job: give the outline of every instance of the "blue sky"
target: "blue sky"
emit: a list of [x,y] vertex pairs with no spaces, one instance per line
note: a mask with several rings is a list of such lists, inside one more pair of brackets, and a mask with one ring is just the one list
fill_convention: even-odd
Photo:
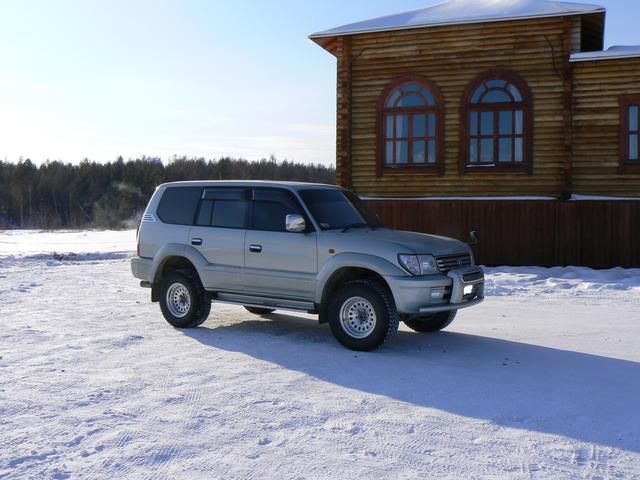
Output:
[[[331,164],[335,159],[335,58],[307,39],[310,33],[351,22],[441,3],[433,0],[326,0],[320,1],[198,0],[146,1],[0,0],[0,158],[15,161],[21,156],[40,162],[50,159],[77,162],[86,157],[98,161],[114,160],[119,154],[125,157],[186,155],[212,158],[228,156],[256,159],[274,154],[280,159]],[[595,2],[608,8],[606,47],[615,44],[640,44],[640,2],[617,0]]]

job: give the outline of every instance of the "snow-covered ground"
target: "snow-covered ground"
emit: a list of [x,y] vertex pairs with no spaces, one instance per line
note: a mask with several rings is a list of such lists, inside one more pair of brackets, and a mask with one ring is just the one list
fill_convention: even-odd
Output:
[[128,259],[135,247],[135,232],[0,232],[0,478],[172,479],[177,478],[229,479],[460,478],[640,478],[640,270],[611,270],[603,272],[574,268],[488,268],[488,297],[482,305],[462,312],[447,331],[433,335],[415,334],[404,327],[386,347],[373,353],[353,353],[335,343],[327,326],[318,326],[308,315],[282,313],[263,319],[234,306],[215,305],[210,319],[199,330],[179,331],[168,327],[149,295],[130,275]]

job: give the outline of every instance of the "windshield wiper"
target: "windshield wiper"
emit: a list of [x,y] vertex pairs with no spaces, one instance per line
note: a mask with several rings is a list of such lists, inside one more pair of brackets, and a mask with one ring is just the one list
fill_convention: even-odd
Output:
[[342,230],[343,233],[348,231],[349,229],[354,228],[370,227],[370,225],[369,224],[360,222],[361,223],[354,223],[344,227]]

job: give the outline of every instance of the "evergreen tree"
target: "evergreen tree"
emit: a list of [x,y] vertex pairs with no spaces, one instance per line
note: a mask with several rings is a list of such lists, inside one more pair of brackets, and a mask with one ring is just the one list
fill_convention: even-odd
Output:
[[174,157],[166,166],[157,158],[146,157],[125,161],[122,157],[105,164],[92,162],[87,159],[76,165],[68,164],[58,161],[48,161],[37,167],[28,159],[21,159],[16,163],[0,161],[0,228],[130,228],[136,224],[156,186],[166,182],[185,180],[278,180],[300,181],[335,184],[335,168],[321,165],[296,163],[288,161],[279,162],[272,156],[255,162],[225,157],[215,160],[200,158]]

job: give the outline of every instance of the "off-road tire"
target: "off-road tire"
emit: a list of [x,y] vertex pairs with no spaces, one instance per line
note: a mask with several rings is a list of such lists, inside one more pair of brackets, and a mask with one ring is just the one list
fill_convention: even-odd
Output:
[[[162,313],[167,322],[176,328],[191,328],[196,327],[204,323],[207,319],[210,313],[211,307],[211,301],[207,293],[203,287],[196,273],[191,270],[175,270],[162,279],[160,285],[160,295],[159,302]],[[186,299],[187,291],[189,302],[188,309],[180,315],[176,315],[176,309],[184,307],[184,304],[176,306],[170,306],[168,297],[169,291],[173,286],[174,291],[182,292]],[[185,289],[181,289],[177,285],[181,285]]]
[[251,313],[257,315],[268,315],[274,312],[276,310],[275,309],[256,307],[244,306],[245,309]]
[[[335,292],[329,302],[327,312],[330,327],[335,338],[344,346],[349,349],[359,351],[371,351],[383,345],[386,340],[390,338],[398,331],[399,317],[392,294],[384,285],[372,280],[355,280],[347,283]],[[352,303],[356,309],[358,298],[363,299],[364,310],[372,309],[375,314],[374,325],[369,332],[364,329],[362,338],[355,338],[347,329],[348,320],[342,321],[343,312],[348,313],[343,309]]]
[[454,311],[444,311],[421,317],[417,317],[405,320],[404,322],[408,327],[417,332],[424,333],[430,333],[439,331],[450,325],[456,317],[457,311],[453,310]]

